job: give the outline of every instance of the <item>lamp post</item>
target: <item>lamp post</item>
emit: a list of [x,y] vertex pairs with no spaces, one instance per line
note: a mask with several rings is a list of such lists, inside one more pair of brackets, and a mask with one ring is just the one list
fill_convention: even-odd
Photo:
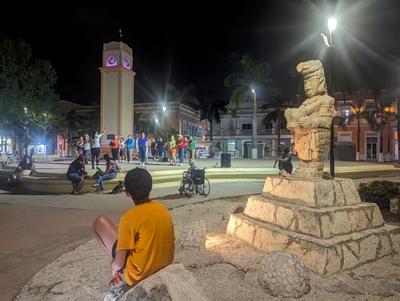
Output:
[[157,135],[157,130],[159,121],[157,117],[155,117],[155,139]]
[[[162,122],[161,120],[162,132],[161,130],[162,135],[165,134],[165,115],[167,108],[165,104],[163,102],[162,107]],[[165,140],[165,137],[164,138]]]
[[[329,35],[330,69],[330,79],[329,83],[331,96],[334,97],[334,33],[336,29],[337,23],[337,22],[336,18],[332,17],[330,17],[327,22],[327,24],[329,31]],[[334,119],[332,119],[332,121],[330,131],[330,148],[329,152],[330,164],[330,173],[331,177],[334,177],[335,173],[334,142]]]
[[250,90],[253,94],[253,111],[252,137],[252,152],[251,150],[252,155],[252,159],[257,159],[257,144],[256,140],[257,130],[257,125],[256,112],[257,108],[256,97],[256,93],[254,89]]

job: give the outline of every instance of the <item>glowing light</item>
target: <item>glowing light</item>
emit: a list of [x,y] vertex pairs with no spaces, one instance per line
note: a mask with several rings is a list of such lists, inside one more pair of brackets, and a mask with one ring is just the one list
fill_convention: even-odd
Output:
[[167,109],[165,105],[163,105],[162,108],[163,112],[166,112],[166,108]]
[[24,112],[26,115],[28,110],[27,107],[24,107]]
[[327,22],[327,25],[330,33],[334,32],[337,26],[337,19],[333,17],[330,17]]
[[158,118],[155,118],[155,122],[158,126],[159,119],[158,121]]
[[118,61],[117,60],[116,56],[113,54],[112,54],[108,56],[106,60],[106,66],[108,67],[112,67],[117,66]]
[[255,94],[255,90],[253,89],[251,90],[253,94]]

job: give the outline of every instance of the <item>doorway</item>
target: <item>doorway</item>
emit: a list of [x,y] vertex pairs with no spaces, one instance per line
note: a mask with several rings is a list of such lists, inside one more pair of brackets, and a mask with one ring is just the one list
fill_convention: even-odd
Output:
[[367,155],[366,159],[369,160],[376,160],[377,158],[377,150],[378,138],[376,137],[367,137],[366,140],[367,151]]

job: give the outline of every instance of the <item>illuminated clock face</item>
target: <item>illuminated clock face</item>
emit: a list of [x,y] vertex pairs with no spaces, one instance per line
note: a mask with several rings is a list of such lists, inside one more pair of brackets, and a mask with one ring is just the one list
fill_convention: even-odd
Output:
[[113,54],[111,54],[107,56],[106,63],[107,66],[117,66],[117,62],[118,64],[116,56]]
[[131,63],[129,57],[125,57],[123,63],[124,67],[128,69],[131,69]]

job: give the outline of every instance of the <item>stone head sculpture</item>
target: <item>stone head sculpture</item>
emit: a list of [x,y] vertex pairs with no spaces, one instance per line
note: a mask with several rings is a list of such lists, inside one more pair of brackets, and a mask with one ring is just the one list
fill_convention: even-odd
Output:
[[302,62],[298,64],[296,68],[298,72],[304,77],[304,87],[305,93],[307,97],[312,97],[318,95],[322,95],[327,93],[327,88],[325,79],[324,70],[322,64],[319,60],[309,60],[311,61]]

